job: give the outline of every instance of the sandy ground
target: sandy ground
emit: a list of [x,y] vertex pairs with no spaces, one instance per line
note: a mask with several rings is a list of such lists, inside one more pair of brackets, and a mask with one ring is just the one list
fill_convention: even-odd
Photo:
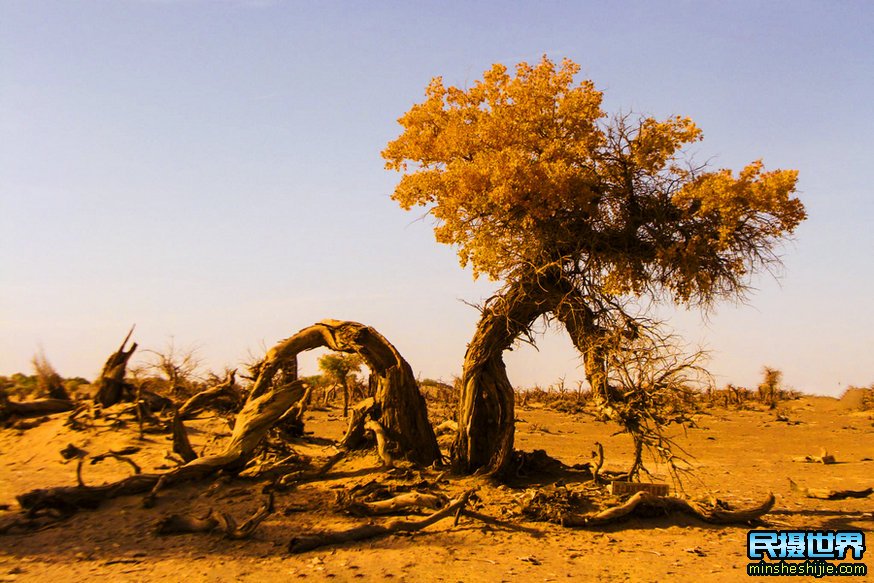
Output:
[[[440,483],[449,496],[466,488],[479,486],[480,510],[503,521],[492,525],[464,518],[454,529],[449,519],[418,533],[292,555],[285,550],[291,538],[302,533],[361,524],[363,520],[344,515],[333,505],[337,489],[386,477],[374,453],[363,453],[340,463],[323,481],[304,484],[277,497],[277,509],[248,540],[232,541],[208,534],[157,537],[153,532],[156,519],[173,512],[204,513],[211,508],[228,511],[242,520],[264,500],[258,484],[217,480],[182,486],[161,494],[156,508],[143,509],[140,496],[110,500],[98,511],[80,513],[63,523],[38,532],[0,536],[0,581],[276,581],[588,581],[601,580],[658,581],[750,581],[745,572],[747,527],[714,527],[684,516],[632,520],[600,529],[573,529],[520,519],[515,500],[524,495],[526,484],[512,489],[471,478]],[[697,479],[686,481],[686,496],[714,496],[742,505],[763,500],[770,491],[777,495],[776,508],[764,518],[774,528],[862,529],[874,544],[874,498],[834,501],[808,499],[790,490],[788,478],[807,488],[862,489],[874,484],[874,413],[858,411],[830,397],[807,397],[779,406],[790,422],[777,421],[775,411],[716,409],[698,417],[698,427],[679,437],[679,443],[693,455]],[[94,454],[131,445],[143,447],[133,458],[148,472],[172,464],[164,456],[171,444],[163,435],[140,442],[134,429],[71,432],[62,427],[63,415],[29,430],[0,429],[0,504],[16,510],[15,495],[33,488],[75,484],[75,463],[65,462],[59,453],[69,442]],[[595,440],[605,445],[606,469],[625,470],[632,459],[630,438],[614,434],[615,427],[534,406],[517,411],[517,450],[543,449],[570,465],[590,461]],[[327,440],[340,437],[345,425],[335,409],[309,413],[306,427],[317,437],[293,445],[301,453],[323,457],[331,453]],[[219,418],[205,418],[190,425],[191,440],[198,451],[215,447],[230,431]],[[127,465],[110,460],[84,469],[85,482],[95,484],[125,476],[131,471]],[[839,462],[831,465],[797,463],[792,458],[820,454],[823,447]],[[874,551],[867,552],[864,562],[874,568]]]

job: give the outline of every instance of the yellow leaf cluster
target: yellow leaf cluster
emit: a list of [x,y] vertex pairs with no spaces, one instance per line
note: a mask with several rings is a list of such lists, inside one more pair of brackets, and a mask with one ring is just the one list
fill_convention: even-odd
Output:
[[535,65],[520,63],[513,74],[497,63],[469,88],[446,87],[439,76],[428,85],[424,101],[413,106],[399,121],[404,131],[381,152],[388,168],[403,173],[392,197],[405,209],[423,205],[436,220],[436,240],[457,247],[462,265],[471,264],[475,274],[502,280],[521,270],[553,264],[608,295],[639,293],[656,288],[668,289],[678,300],[703,299],[739,290],[742,279],[756,262],[765,263],[775,243],[792,231],[805,216],[803,204],[793,197],[798,172],[791,170],[765,171],[760,160],[749,165],[736,177],[728,170],[706,172],[684,165],[683,147],[702,138],[701,130],[688,117],[676,116],[663,120],[622,116],[608,118],[601,109],[602,95],[589,80],[576,81],[580,66],[566,59],[558,66],[545,57]]

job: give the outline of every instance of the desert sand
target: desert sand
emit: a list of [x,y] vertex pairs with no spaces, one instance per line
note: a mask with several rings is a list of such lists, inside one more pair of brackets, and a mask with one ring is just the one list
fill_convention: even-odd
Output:
[[[745,581],[747,525],[713,526],[686,515],[634,518],[599,528],[570,528],[531,520],[519,513],[520,502],[536,488],[555,488],[555,476],[524,476],[509,486],[474,477],[450,477],[437,470],[385,469],[374,451],[361,451],[338,463],[322,480],[308,482],[276,495],[274,511],[247,540],[228,540],[216,533],[161,536],[154,535],[156,521],[170,513],[205,514],[211,509],[225,511],[242,521],[266,499],[258,482],[213,478],[161,491],[154,508],[144,508],[139,495],[111,499],[94,511],[83,511],[40,531],[0,535],[0,581],[295,581],[580,581],[603,580],[656,581]],[[852,399],[805,396],[770,409],[752,402],[743,409],[716,407],[695,415],[696,427],[678,434],[678,443],[693,456],[694,476],[683,483],[684,493],[672,486],[672,494],[695,499],[718,498],[740,506],[756,504],[773,492],[777,502],[758,527],[874,530],[874,497],[833,501],[809,498],[790,488],[790,478],[802,489],[862,489],[874,486],[874,412],[861,410]],[[0,429],[0,515],[8,517],[17,511],[16,495],[35,488],[76,484],[76,462],[64,460],[59,452],[71,443],[93,455],[132,446],[140,448],[131,458],[146,472],[174,466],[165,456],[172,446],[167,435],[148,435],[141,441],[134,423],[121,428],[97,427],[75,432],[64,426],[65,414],[59,414],[31,429]],[[496,520],[444,520],[420,532],[290,554],[287,549],[290,539],[306,533],[392,519],[350,517],[335,504],[337,492],[375,480],[391,483],[436,482],[435,489],[451,498],[466,489],[477,488],[474,509]],[[615,426],[533,404],[517,408],[516,449],[543,449],[568,465],[591,462],[595,441],[605,446],[605,470],[625,470],[632,461],[632,441]],[[326,459],[346,427],[339,407],[307,412],[306,429],[311,434],[290,443],[296,452]],[[215,448],[231,433],[225,420],[206,412],[188,425],[193,447],[198,453]],[[116,480],[132,473],[128,464],[109,459],[97,465],[83,465],[83,480],[91,485]],[[835,458],[835,464],[801,463],[797,458],[822,455],[824,449]],[[558,487],[583,490],[586,481],[564,476]],[[653,465],[655,477],[671,482],[663,466]]]

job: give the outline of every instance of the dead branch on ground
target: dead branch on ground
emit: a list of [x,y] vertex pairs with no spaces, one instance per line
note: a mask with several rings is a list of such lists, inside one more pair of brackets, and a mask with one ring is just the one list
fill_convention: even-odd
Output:
[[197,393],[188,399],[178,410],[178,416],[183,420],[190,418],[197,412],[205,408],[218,398],[229,395],[234,396],[236,368],[229,371],[225,380],[220,384]]
[[613,523],[636,512],[643,512],[648,515],[654,513],[668,514],[676,512],[688,514],[710,524],[746,524],[759,518],[771,510],[775,502],[774,494],[770,494],[764,502],[751,508],[732,510],[718,507],[708,508],[694,502],[670,496],[658,496],[642,491],[634,495],[622,504],[605,510],[580,515],[576,514],[568,514],[563,516],[560,523],[567,527],[585,527],[600,526]]
[[874,494],[874,487],[870,487],[862,490],[835,490],[827,489],[805,488],[798,486],[790,477],[789,481],[791,490],[808,498],[828,500],[836,500],[866,498]]
[[469,490],[443,508],[419,520],[395,520],[383,525],[365,525],[352,528],[347,530],[317,533],[296,537],[291,540],[288,547],[289,553],[300,553],[326,546],[333,546],[346,543],[379,538],[403,532],[414,532],[425,528],[443,519],[454,516],[463,510],[474,490]]
[[274,512],[274,496],[271,492],[268,499],[261,505],[256,512],[242,523],[238,525],[235,519],[226,512],[210,510],[206,516],[200,518],[191,516],[174,514],[161,519],[156,526],[156,535],[195,533],[207,533],[219,531],[228,539],[237,540],[248,538],[261,523],[265,519]]

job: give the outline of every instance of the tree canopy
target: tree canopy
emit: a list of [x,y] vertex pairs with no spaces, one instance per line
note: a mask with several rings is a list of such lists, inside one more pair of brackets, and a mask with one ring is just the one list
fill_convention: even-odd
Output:
[[766,171],[761,161],[754,161],[738,173],[694,165],[684,154],[683,147],[702,139],[702,132],[689,118],[677,116],[662,120],[647,116],[607,115],[601,109],[602,95],[590,80],[575,81],[580,66],[566,59],[558,67],[545,56],[537,65],[519,64],[513,77],[504,65],[496,64],[468,89],[445,87],[440,76],[430,81],[424,102],[415,105],[399,120],[404,132],[382,152],[389,168],[404,173],[392,197],[405,209],[423,205],[436,220],[436,240],[456,246],[462,265],[496,280],[510,280],[552,265],[589,293],[615,295],[667,292],[674,301],[699,304],[744,291],[750,272],[775,260],[775,245],[806,217],[804,207],[794,195],[797,176],[795,169]]

